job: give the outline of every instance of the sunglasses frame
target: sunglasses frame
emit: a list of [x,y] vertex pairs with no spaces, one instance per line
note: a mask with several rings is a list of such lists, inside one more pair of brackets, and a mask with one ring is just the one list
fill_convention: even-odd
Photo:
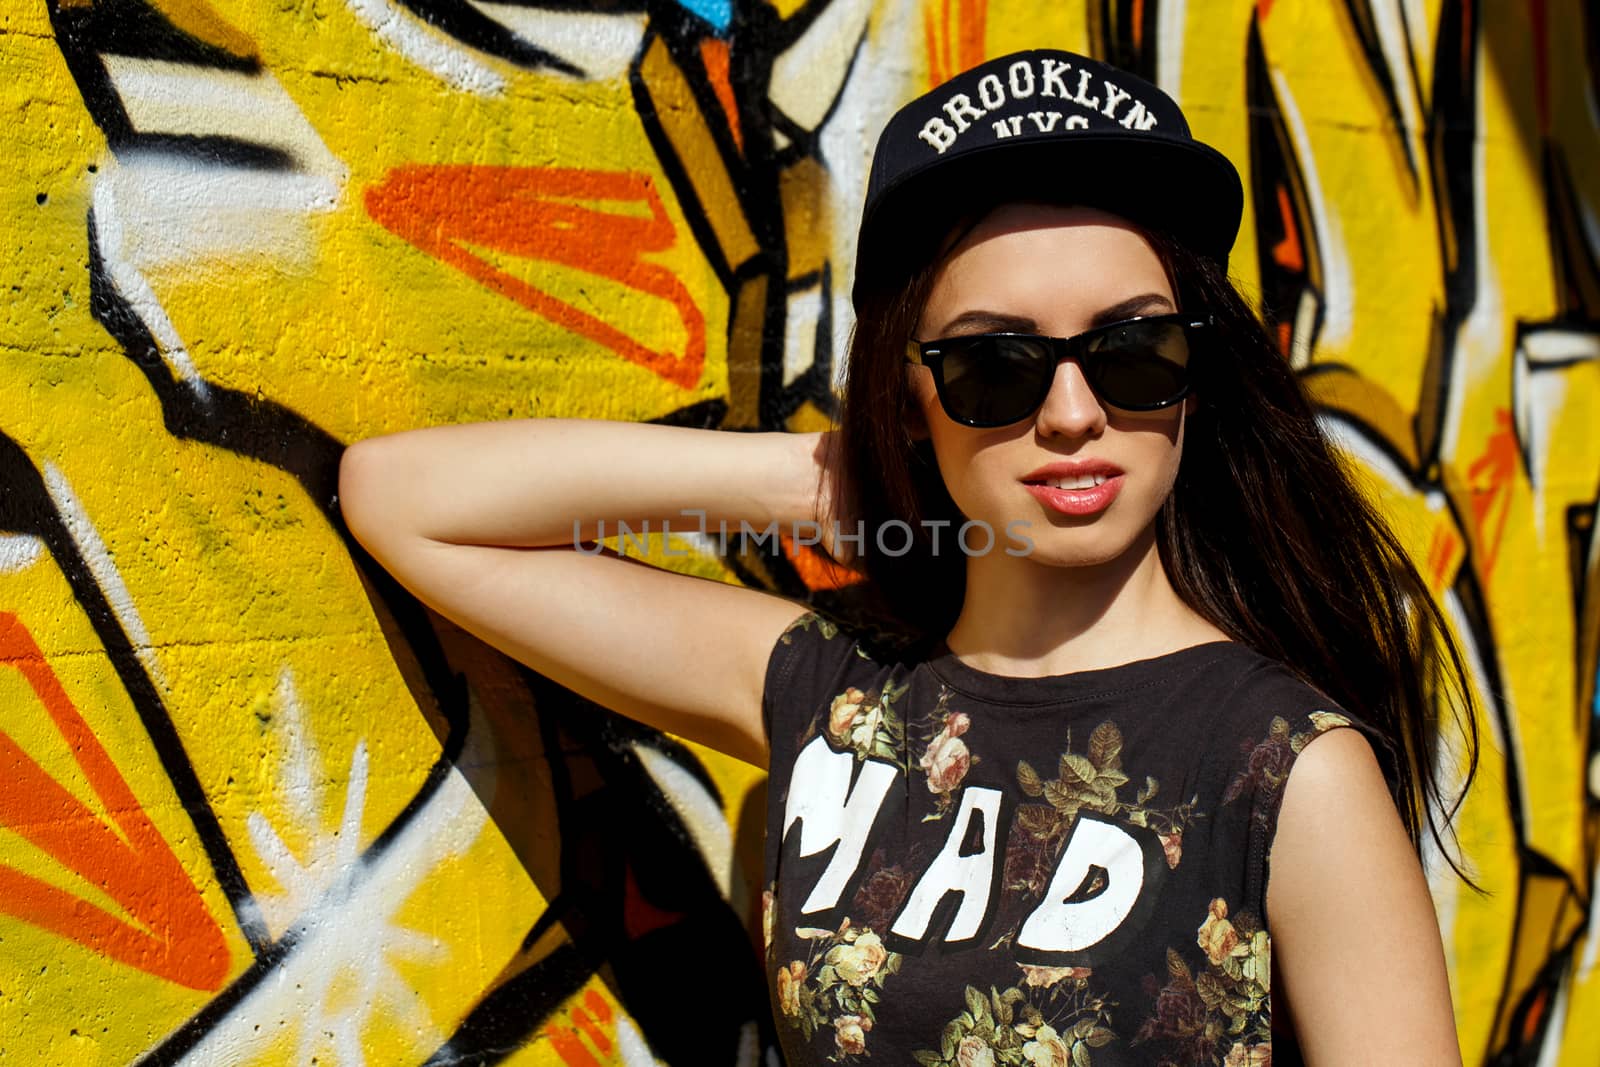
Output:
[[[970,344],[980,340],[1003,338],[1018,338],[1043,344],[1051,351],[1054,367],[1066,359],[1077,359],[1082,367],[1088,344],[1097,336],[1134,324],[1174,323],[1183,329],[1186,341],[1192,341],[1191,332],[1215,326],[1215,317],[1172,314],[1137,317],[1106,324],[1067,338],[1005,332],[962,335],[923,342],[913,339],[907,342],[906,362],[927,367],[932,374],[940,404],[951,419],[963,425],[976,428],[991,428],[1016,424],[1036,414],[1044,402],[1053,383],[1053,374],[1045,380],[1044,388],[1027,412],[1017,418],[1001,422],[986,422],[961,417],[951,412],[946,396],[942,362],[945,346]],[[1090,387],[1101,402],[1124,411],[1153,411],[1171,406],[1186,397],[1192,388],[1192,378],[1187,374],[1183,387],[1177,395],[1154,404],[1136,405],[1117,404],[1103,397],[1091,380]],[[1199,347],[1191,343],[1191,359]]]

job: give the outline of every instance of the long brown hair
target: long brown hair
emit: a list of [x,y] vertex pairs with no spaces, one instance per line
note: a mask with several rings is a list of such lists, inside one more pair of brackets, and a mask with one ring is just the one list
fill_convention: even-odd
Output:
[[[1198,405],[1185,426],[1185,442],[1175,487],[1156,517],[1157,547],[1170,582],[1187,604],[1232,638],[1281,663],[1390,740],[1376,752],[1414,847],[1429,833],[1460,877],[1473,884],[1444,843],[1445,831],[1477,770],[1477,719],[1461,654],[1421,575],[1326,435],[1297,375],[1221,267],[1160,232],[1139,227],[1166,267],[1181,311],[1212,315],[1215,325],[1194,363]],[[908,430],[917,414],[901,356],[912,334],[939,264],[937,258],[902,279],[867,279],[858,294],[857,320],[849,349],[840,427],[841,511],[864,521],[868,535],[896,519],[912,527],[912,549],[899,556],[867,549],[861,557],[870,608],[921,645],[945,636],[959,616],[965,590],[965,557],[957,552],[933,553],[929,521],[964,521],[944,485],[928,440],[913,440]],[[1447,798],[1433,760],[1446,717],[1462,733],[1468,768],[1459,794]],[[955,233],[970,229],[978,217],[968,217]]]

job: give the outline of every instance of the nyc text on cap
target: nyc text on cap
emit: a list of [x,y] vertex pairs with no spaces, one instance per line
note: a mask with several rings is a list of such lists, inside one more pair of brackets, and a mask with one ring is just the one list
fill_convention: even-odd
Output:
[[1238,172],[1224,155],[1193,137],[1179,106],[1157,86],[1133,74],[1075,53],[1043,49],[1015,53],[985,62],[906,104],[892,117],[879,138],[869,177],[858,247],[854,292],[858,304],[865,282],[895,285],[907,264],[929,254],[954,219],[978,206],[1003,200],[1038,199],[1095,206],[1165,230],[1197,252],[1225,266],[1242,216],[1243,191]]

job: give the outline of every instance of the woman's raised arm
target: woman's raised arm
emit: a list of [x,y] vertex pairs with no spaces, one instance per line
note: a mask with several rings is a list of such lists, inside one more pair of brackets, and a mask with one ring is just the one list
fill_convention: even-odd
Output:
[[681,531],[699,526],[685,509],[704,509],[707,524],[747,522],[758,528],[814,519],[824,467],[823,434],[739,433],[598,420],[548,419],[445,426],[369,439],[347,448],[340,469],[340,504],[352,533],[395,578],[436,611],[553,680],[620,713],[758,764],[767,762],[760,704],[767,661],[776,638],[805,606],[772,594],[672,572],[614,554],[580,552],[576,546],[594,539],[603,520],[610,536],[620,520],[638,532],[647,519],[658,532],[665,520]]

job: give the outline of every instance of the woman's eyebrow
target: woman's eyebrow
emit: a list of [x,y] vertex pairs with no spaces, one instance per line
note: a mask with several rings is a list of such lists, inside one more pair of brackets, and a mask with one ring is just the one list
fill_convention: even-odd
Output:
[[990,332],[1037,333],[1037,323],[1032,318],[979,309],[972,309],[963,312],[948,322],[937,332],[941,337],[964,333],[985,333]]
[[1172,301],[1163,294],[1148,292],[1131,297],[1096,313],[1090,321],[1090,328],[1134,317],[1158,307],[1163,310],[1174,313],[1177,309]]
[[[982,309],[969,309],[956,316],[937,331],[936,336],[953,336],[970,333],[1002,332],[1031,334],[1039,332],[1037,322],[1032,318]],[[1175,312],[1176,308],[1170,298],[1160,293],[1148,292],[1133,296],[1101,310],[1092,317],[1087,329],[1135,317],[1152,311]]]

